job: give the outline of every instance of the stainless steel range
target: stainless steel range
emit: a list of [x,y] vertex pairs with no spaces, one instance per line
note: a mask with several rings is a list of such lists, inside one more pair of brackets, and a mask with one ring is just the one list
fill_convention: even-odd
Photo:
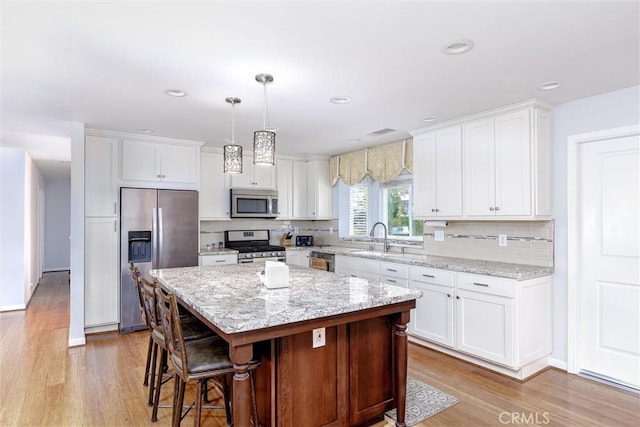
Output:
[[270,235],[269,230],[234,230],[230,231],[225,231],[225,247],[231,249],[238,250],[238,262],[243,263],[262,262],[267,260],[272,261],[286,261],[286,256],[285,247],[281,246],[270,245],[269,241]]

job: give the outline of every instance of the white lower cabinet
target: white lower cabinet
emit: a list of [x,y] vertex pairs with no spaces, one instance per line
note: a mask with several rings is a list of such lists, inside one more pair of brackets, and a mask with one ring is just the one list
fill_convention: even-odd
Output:
[[310,250],[305,250],[296,249],[292,250],[286,250],[286,264],[300,266],[305,267],[309,267],[309,262]]
[[405,264],[394,263],[382,261],[379,264],[379,279],[381,283],[408,288],[409,271],[409,266]]
[[379,281],[379,261],[362,258],[348,256],[336,255],[335,260],[335,273],[348,275],[355,278],[361,278],[375,281]]
[[421,343],[480,364],[519,379],[523,379],[548,365],[546,358],[551,354],[551,300],[550,277],[543,277],[519,281],[511,279],[411,266],[409,287],[424,292],[418,300],[409,325],[409,333]]
[[205,266],[221,265],[238,264],[238,255],[235,253],[231,254],[225,254],[207,255],[203,255],[199,256],[199,266]]
[[102,218],[85,218],[85,328],[89,328],[101,326],[115,325],[114,330],[119,322],[118,261],[118,226],[116,217],[110,217]]
[[412,312],[409,327],[409,333],[449,347],[454,347],[454,301],[453,272],[423,267],[410,267],[410,288],[418,290],[424,294],[416,302],[416,308]]
[[456,348],[461,351],[498,363],[508,366],[513,366],[513,299],[478,292],[474,292],[458,289],[456,297]]

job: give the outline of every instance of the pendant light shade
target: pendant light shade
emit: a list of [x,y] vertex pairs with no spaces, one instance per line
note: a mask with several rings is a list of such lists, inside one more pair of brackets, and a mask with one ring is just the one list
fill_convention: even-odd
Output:
[[266,85],[273,82],[273,76],[268,74],[259,74],[254,77],[259,83],[263,84],[264,90],[264,99],[263,130],[255,131],[254,134],[254,164],[263,165],[275,165],[275,141],[276,133],[270,130],[267,130],[268,120],[268,105],[267,100]]
[[224,165],[223,172],[234,174],[242,173],[242,153],[243,151],[242,146],[235,144],[235,104],[240,103],[241,99],[233,97],[225,98],[226,102],[232,105],[232,136],[229,144],[224,145],[223,151]]

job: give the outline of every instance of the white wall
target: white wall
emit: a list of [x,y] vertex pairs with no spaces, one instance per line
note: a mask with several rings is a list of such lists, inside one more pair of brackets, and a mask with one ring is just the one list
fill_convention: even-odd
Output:
[[70,266],[70,195],[71,187],[70,178],[62,178],[60,179],[49,179],[45,181],[45,228],[44,251],[44,271],[68,270]]
[[84,333],[84,211],[84,158],[85,130],[84,123],[72,122],[70,126],[71,148],[71,166],[70,221],[71,225],[70,234],[71,238],[70,265],[70,309],[69,346],[83,345],[87,342]]
[[555,224],[555,268],[553,278],[553,359],[567,362],[567,138],[571,135],[631,125],[640,124],[640,85],[559,105],[554,108],[552,117],[553,163],[553,200]]

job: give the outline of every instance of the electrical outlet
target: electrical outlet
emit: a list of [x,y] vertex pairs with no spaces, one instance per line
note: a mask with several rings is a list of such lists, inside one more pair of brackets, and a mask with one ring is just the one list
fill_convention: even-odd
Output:
[[499,246],[504,247],[508,246],[507,245],[507,235],[505,234],[499,234],[498,237]]
[[299,234],[299,227],[297,226],[295,227],[294,228],[294,232],[295,234]]
[[437,241],[444,241],[444,230],[434,230],[434,240]]
[[325,329],[324,327],[322,328],[318,328],[313,330],[313,343],[312,347],[315,348],[321,347],[325,346]]
[[333,227],[329,227],[329,233],[331,236],[334,232],[334,228]]

